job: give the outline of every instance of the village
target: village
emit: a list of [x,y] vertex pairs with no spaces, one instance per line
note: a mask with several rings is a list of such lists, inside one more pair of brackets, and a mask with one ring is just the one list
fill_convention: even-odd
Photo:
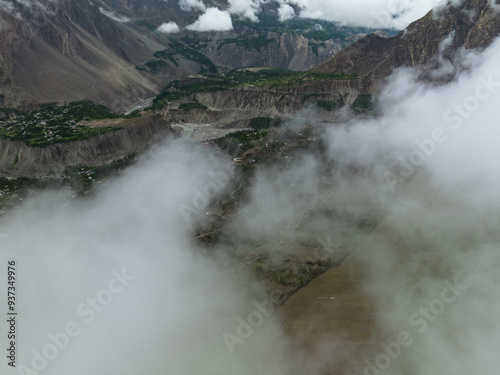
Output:
[[58,106],[54,103],[42,105],[39,111],[26,112],[10,109],[0,108],[0,137],[6,139],[13,141],[20,141],[25,143],[30,146],[39,147],[45,147],[51,144],[80,140],[89,138],[93,136],[116,130],[116,127],[109,127],[91,128],[79,123],[84,120],[111,118],[118,117],[102,105],[96,105],[89,101],[82,101],[80,102],[73,102],[63,106]]

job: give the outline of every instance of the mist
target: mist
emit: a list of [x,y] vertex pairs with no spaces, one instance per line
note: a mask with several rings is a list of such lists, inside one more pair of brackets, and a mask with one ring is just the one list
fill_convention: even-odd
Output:
[[[1,218],[0,225],[4,234],[1,245],[2,279],[7,280],[7,260],[15,259],[17,290],[17,370],[2,364],[2,373],[37,374],[166,374],[251,374],[255,373],[284,374],[294,373],[289,356],[289,345],[273,316],[265,294],[260,285],[233,273],[202,253],[193,242],[191,224],[184,220],[178,209],[179,203],[192,201],[194,189],[202,189],[210,180],[209,171],[216,171],[228,162],[177,143],[166,143],[142,158],[140,165],[133,167],[123,176],[112,182],[92,199],[77,201],[70,199],[70,193],[48,192],[33,195],[20,207]],[[248,316],[253,312],[260,329],[238,336],[238,318]],[[8,332],[7,322],[3,319],[1,331]],[[1,298],[7,301],[6,288],[2,288]]]
[[[362,282],[364,292],[374,306],[373,316],[375,327],[365,347],[348,360],[350,372],[361,374],[439,374],[498,373],[500,359],[497,355],[500,306],[498,300],[500,247],[498,229],[500,223],[498,186],[500,187],[497,108],[500,97],[500,78],[497,67],[500,56],[500,40],[493,45],[480,54],[476,52],[463,52],[460,63],[454,66],[461,72],[453,82],[440,86],[420,82],[414,69],[401,69],[395,72],[378,96],[379,115],[366,119],[354,118],[343,125],[330,125],[328,132],[329,154],[340,169],[362,171],[354,176],[338,171],[339,191],[350,201],[364,200],[367,205],[385,206],[389,211],[375,229],[349,257],[363,265]],[[340,357],[349,344],[333,334],[331,341]],[[317,350],[324,353],[326,344]]]
[[[414,69],[398,69],[378,94],[378,115],[371,117],[353,117],[346,108],[345,122],[318,126],[323,135],[329,162],[324,165],[312,155],[299,155],[281,175],[271,167],[258,169],[250,194],[229,231],[237,241],[252,239],[264,241],[293,232],[300,220],[322,202],[321,171],[330,166],[336,188],[328,199],[357,215],[362,207],[383,207],[388,213],[349,258],[361,263],[365,271],[359,282],[374,305],[372,340],[358,352],[351,350],[354,344],[335,334],[317,346],[313,362],[286,336],[278,314],[273,312],[263,286],[246,274],[232,272],[232,263],[206,254],[193,239],[193,224],[182,216],[178,205],[190,202],[213,181],[213,174],[226,169],[227,160],[196,147],[167,141],[142,157],[140,162],[87,200],[73,200],[69,191],[33,193],[21,206],[1,217],[0,280],[7,280],[7,261],[16,261],[18,351],[17,370],[1,365],[5,374],[249,374],[323,374],[335,367],[335,357],[347,363],[351,374],[441,374],[498,373],[500,361],[498,354],[500,303],[498,299],[500,250],[498,228],[500,223],[498,121],[500,40],[482,53],[463,52],[456,79],[441,87],[420,81]],[[313,225],[335,231],[327,217],[318,217]],[[0,325],[2,332],[9,332],[5,318]],[[6,288],[1,288],[0,299],[7,300]]]

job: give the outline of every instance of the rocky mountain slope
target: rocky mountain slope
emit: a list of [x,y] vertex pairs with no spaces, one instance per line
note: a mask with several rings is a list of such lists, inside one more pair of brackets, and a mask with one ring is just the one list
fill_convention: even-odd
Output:
[[[278,44],[285,46],[280,54],[263,53],[266,48],[274,49],[277,43],[272,31],[266,31],[264,35],[227,33],[181,34],[176,39],[138,31],[143,25],[109,21],[108,17],[85,1],[77,4],[69,1],[63,5],[48,5],[45,11],[29,10],[40,16],[25,24],[13,24],[2,30],[4,47],[12,55],[2,54],[0,88],[5,105],[28,100],[70,100],[71,95],[83,95],[78,90],[79,81],[88,88],[83,93],[119,109],[146,95],[151,95],[165,76],[137,69],[137,60],[160,59],[168,60],[167,69],[170,78],[209,67],[207,61],[216,66],[202,51],[210,51],[219,65],[246,62],[263,55],[279,59],[281,64],[306,64],[315,43],[300,33],[280,33]],[[487,46],[500,31],[500,19],[487,0],[467,0],[461,8],[451,6],[436,10],[410,25],[408,29],[392,38],[383,38],[375,34],[368,35],[309,73],[280,72],[256,73],[227,73],[216,76],[192,78],[167,87],[157,98],[155,108],[167,123],[184,122],[211,124],[221,129],[247,127],[252,119],[301,116],[301,111],[313,108],[318,112],[315,118],[334,119],[336,109],[346,105],[354,109],[361,103],[366,109],[381,77],[387,76],[397,66],[420,66],[430,63],[440,50],[450,59],[461,48],[481,48]],[[10,175],[34,175],[76,163],[97,164],[138,150],[123,146],[123,140],[103,141],[96,147],[91,140],[51,146],[44,149],[31,149],[21,144],[3,141],[0,147],[2,173]],[[125,129],[102,135],[100,139],[113,139],[132,130]],[[153,130],[146,130],[144,141],[137,141],[141,149],[152,140]],[[104,156],[94,160],[89,155],[97,152],[95,147],[106,149]],[[31,170],[28,164],[40,165],[34,160],[46,160],[46,164]],[[160,130],[156,120],[143,128]],[[227,52],[233,49],[240,51],[238,60],[228,61],[236,54]],[[49,70],[60,63],[64,66],[59,71]],[[250,50],[260,48],[261,54],[251,55]],[[10,37],[11,49],[5,46],[6,36]],[[55,13],[63,23],[52,22]],[[90,12],[88,20],[78,12]],[[162,43],[169,43],[170,49],[163,49]],[[123,7],[131,2],[118,2]],[[32,155],[23,160],[22,155]]]
[[445,58],[452,59],[460,48],[470,49],[487,47],[500,32],[500,12],[491,4],[490,0],[466,0],[463,4],[455,6],[451,4],[435,9],[422,18],[414,22],[396,36],[391,38],[382,38],[374,34],[369,35],[343,50],[333,58],[319,65],[314,71],[322,73],[338,73],[376,76],[381,77],[389,75],[395,67],[406,66],[418,67],[434,62],[435,57],[441,52]]
[[122,109],[139,98],[152,95],[157,89],[157,81],[135,69],[135,62],[151,54],[151,50],[162,48],[161,44],[105,16],[96,4],[89,1],[52,1],[44,0],[28,7],[18,3],[14,9],[3,9],[0,13],[2,25],[0,33],[0,91],[3,106],[28,107],[34,103],[43,102],[61,102],[90,98],[97,102],[104,102],[117,111]]
[[201,12],[200,10],[181,10],[177,1],[146,0],[40,0],[32,3],[14,1],[8,6],[2,1],[0,9],[0,107],[32,108],[38,103],[56,102],[61,103],[85,99],[105,104],[115,111],[123,111],[144,99],[153,97],[169,81],[202,71],[216,72],[246,66],[276,66],[296,70],[309,69],[336,54],[348,41],[348,37],[356,31],[337,33],[328,39],[329,26],[336,31],[336,25],[325,23],[324,34],[318,33],[313,22],[301,22],[291,25],[278,22],[275,16],[258,23],[235,21],[233,32],[197,32],[183,30],[179,33],[166,35],[157,32],[156,28],[164,22],[178,22],[181,27],[193,22]]

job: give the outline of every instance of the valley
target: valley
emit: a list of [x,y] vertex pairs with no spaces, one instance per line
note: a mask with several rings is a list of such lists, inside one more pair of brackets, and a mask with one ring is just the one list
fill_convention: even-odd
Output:
[[[498,337],[499,234],[497,120],[500,11],[493,0],[468,0],[440,3],[400,31],[392,27],[417,4],[392,12],[386,23],[362,21],[356,3],[337,7],[344,19],[332,18],[326,3],[317,11],[318,2],[205,0],[38,0],[33,3],[0,1],[0,259],[16,259],[20,271],[20,310],[19,373],[60,375],[113,374],[174,374],[371,375],[496,373]],[[74,322],[82,331],[62,346],[60,332]],[[477,84],[489,78],[488,97],[477,95]],[[92,321],[84,318],[78,306],[94,306]],[[460,115],[460,127],[450,120],[449,113]],[[363,5],[374,14],[375,2]]]

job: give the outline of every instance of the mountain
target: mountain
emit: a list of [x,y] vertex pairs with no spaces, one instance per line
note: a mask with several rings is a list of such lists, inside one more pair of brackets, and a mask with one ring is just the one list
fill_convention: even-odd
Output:
[[374,34],[369,35],[343,50],[334,57],[315,68],[317,73],[340,74],[353,74],[364,76],[384,77],[390,74],[395,68],[403,66],[411,66],[416,67],[435,62],[435,57],[442,52],[445,58],[452,60],[459,49],[480,49],[489,45],[500,32],[500,16],[492,6],[489,0],[467,0],[461,5],[448,4],[430,11],[427,15],[411,24],[396,36],[391,38],[382,38]]
[[[350,42],[348,38],[362,30],[341,30],[334,24],[324,22],[320,24],[314,21],[279,22],[276,16],[265,16],[257,23],[234,19],[234,30],[225,32],[198,32],[183,30],[182,27],[194,22],[203,11],[194,9],[182,11],[177,1],[149,0],[41,0],[30,2],[14,0],[8,7],[4,1],[0,10],[0,107],[35,108],[38,103],[56,102],[60,104],[85,99],[104,104],[119,113],[144,100],[153,97],[169,82],[199,72],[215,73],[245,66],[277,66],[294,70],[307,70],[333,56]],[[177,22],[181,28],[180,33],[166,35],[158,32],[156,28],[165,22]],[[206,2],[207,6],[216,5],[223,8],[225,3]]]
[[9,10],[3,9],[0,15],[2,27],[0,34],[0,92],[4,106],[29,107],[41,102],[61,102],[91,98],[97,102],[104,102],[118,111],[139,98],[152,95],[157,89],[157,81],[135,69],[135,63],[150,55],[152,50],[163,48],[159,42],[139,33],[122,22],[117,22],[105,15],[96,4],[86,0],[78,1],[57,1],[42,0],[28,7],[14,1],[15,7]]

